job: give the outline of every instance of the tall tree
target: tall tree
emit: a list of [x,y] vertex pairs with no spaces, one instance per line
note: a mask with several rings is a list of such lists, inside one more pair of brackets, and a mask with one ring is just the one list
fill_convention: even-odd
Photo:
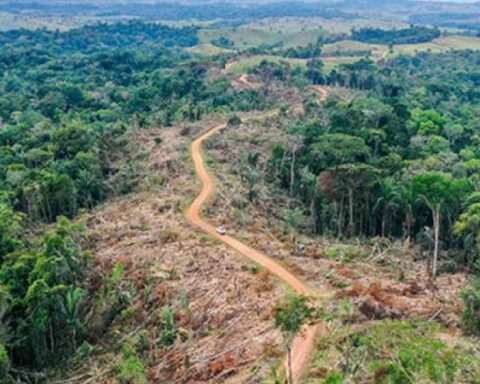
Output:
[[462,197],[457,194],[461,192],[459,188],[459,180],[455,181],[451,175],[442,173],[428,173],[415,176],[412,180],[413,186],[413,190],[420,202],[422,202],[431,210],[434,234],[434,247],[431,271],[431,276],[435,279],[437,272],[437,267],[438,259],[441,228],[442,214],[445,210],[449,202],[453,202]]
[[291,349],[293,340],[296,334],[300,331],[302,327],[308,320],[312,318],[313,310],[308,304],[308,298],[300,295],[291,295],[282,303],[276,308],[275,317],[275,324],[281,331],[287,344],[287,357],[288,375],[287,379],[288,383],[293,383],[291,360]]

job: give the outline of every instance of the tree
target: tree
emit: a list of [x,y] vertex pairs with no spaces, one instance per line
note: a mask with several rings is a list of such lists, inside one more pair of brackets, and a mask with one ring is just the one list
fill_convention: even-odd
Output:
[[478,335],[480,334],[480,279],[477,275],[472,281],[469,287],[462,292],[462,298],[464,302],[465,306],[464,310],[462,314],[462,324],[465,331],[471,334]]
[[314,84],[323,84],[325,83],[325,79],[323,73],[324,63],[320,60],[314,58],[312,59],[307,61],[307,66],[306,77]]
[[292,236],[294,248],[296,251],[297,245],[297,241],[298,231],[301,225],[303,217],[303,212],[301,209],[295,208],[297,209],[287,210],[285,213],[287,229],[291,234]]
[[10,359],[8,355],[7,351],[4,345],[0,344],[0,380],[2,383],[7,382],[7,377],[8,371],[10,364]]
[[432,216],[434,235],[434,244],[433,261],[431,269],[431,276],[435,278],[437,271],[437,266],[439,251],[439,247],[441,227],[442,213],[449,202],[453,203],[463,197],[459,194],[462,193],[462,185],[463,181],[459,180],[453,180],[452,176],[448,174],[438,173],[428,173],[415,176],[412,180],[413,190],[419,201],[427,205],[431,212]]
[[[347,229],[350,236],[354,236],[356,234],[355,217],[355,212],[356,202],[365,194],[369,194],[372,187],[377,183],[379,171],[375,168],[369,165],[360,163],[361,164],[346,164],[330,169],[334,177],[335,190],[340,193],[340,197],[346,196],[348,204],[348,225]],[[326,189],[322,186],[323,190]]]
[[41,367],[54,365],[74,352],[77,345],[77,339],[81,333],[81,315],[79,307],[84,295],[80,285],[83,277],[85,261],[81,245],[82,241],[79,227],[71,224],[66,218],[60,218],[56,226],[39,239],[39,247],[29,250],[23,250],[7,256],[0,269],[0,283],[11,296],[11,306],[5,314],[5,321],[11,325],[12,340],[7,345],[15,357],[24,364]]
[[295,336],[306,322],[312,318],[313,314],[313,309],[308,304],[308,298],[301,295],[289,295],[284,302],[277,306],[275,314],[275,324],[277,328],[279,328],[282,333],[287,346],[288,383],[293,383],[291,360],[291,349],[293,340]]
[[234,127],[239,126],[242,122],[241,118],[237,115],[235,114],[231,116],[230,116],[228,120],[228,126]]
[[373,208],[375,212],[376,211],[381,212],[381,235],[382,237],[386,236],[387,230],[387,225],[394,220],[388,220],[399,208],[399,201],[398,190],[394,182],[391,178],[384,178],[379,184],[379,196]]
[[465,249],[474,256],[469,260],[469,264],[472,265],[476,256],[480,255],[480,203],[474,203],[469,206],[465,212],[461,214],[454,226],[454,234],[462,240]]
[[13,211],[10,207],[0,201],[0,263],[7,254],[12,252],[21,246],[21,242],[18,237],[20,230],[20,226],[21,216]]
[[310,157],[311,161],[310,167],[314,172],[318,174],[320,170],[330,167],[348,163],[352,163],[365,161],[368,157],[370,153],[369,148],[361,138],[339,133],[334,134],[325,134],[321,136],[311,145],[309,149],[311,153]]

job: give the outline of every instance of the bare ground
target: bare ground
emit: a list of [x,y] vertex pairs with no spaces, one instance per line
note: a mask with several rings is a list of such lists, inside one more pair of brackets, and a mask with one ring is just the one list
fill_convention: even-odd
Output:
[[[188,145],[201,126],[186,126],[176,128],[165,128],[140,132],[136,138],[144,153],[149,153],[149,166],[144,175],[142,184],[144,191],[110,201],[98,209],[89,219],[89,233],[94,242],[94,262],[99,275],[91,280],[92,289],[99,285],[100,276],[108,276],[118,261],[125,266],[125,282],[133,287],[129,305],[133,313],[126,319],[120,316],[98,337],[100,346],[95,351],[87,367],[81,366],[71,377],[80,377],[79,382],[114,383],[116,367],[120,361],[120,342],[138,339],[138,334],[146,332],[149,346],[145,356],[148,382],[180,383],[221,382],[241,376],[243,382],[254,383],[269,375],[269,365],[283,355],[279,347],[281,340],[272,320],[274,307],[284,292],[273,282],[268,272],[254,270],[251,265],[225,246],[197,232],[184,218],[183,211],[199,189],[189,162]],[[161,308],[167,305],[175,307],[178,334],[172,347],[160,347],[158,341],[162,327]],[[215,118],[210,122],[204,122],[205,126],[215,123]]]
[[[284,125],[285,119],[271,120],[263,125],[246,123],[237,128],[224,132],[221,138],[208,144],[215,175],[230,175],[221,177],[222,182],[218,197],[214,202],[209,213],[234,227],[236,231],[244,234],[244,240],[260,250],[274,256],[317,290],[335,290],[334,301],[349,297],[357,310],[356,321],[360,322],[384,318],[401,319],[415,317],[434,319],[451,328],[457,329],[462,306],[459,294],[466,282],[466,276],[461,273],[440,275],[434,284],[428,279],[424,260],[417,261],[420,251],[401,243],[391,243],[384,238],[370,244],[358,242],[343,244],[333,239],[304,236],[299,236],[295,241],[286,229],[284,213],[291,204],[286,192],[274,193],[263,178],[268,156],[274,143],[282,143],[287,147],[293,143],[295,138],[286,134]],[[255,199],[248,201],[248,184],[243,167],[249,154],[258,154]],[[358,255],[350,260],[328,257],[325,250],[346,247]],[[304,223],[308,227],[308,217]]]

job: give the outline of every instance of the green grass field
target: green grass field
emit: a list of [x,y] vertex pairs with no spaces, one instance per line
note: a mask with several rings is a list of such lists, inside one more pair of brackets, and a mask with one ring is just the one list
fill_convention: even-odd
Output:
[[300,67],[304,68],[306,65],[306,60],[298,59],[289,59],[271,55],[257,55],[241,58],[237,62],[227,68],[226,72],[235,74],[246,73],[250,71],[254,67],[260,64],[264,60],[275,63],[286,63],[293,67]]
[[[338,65],[345,63],[351,63],[365,56],[348,56],[346,52],[357,51],[370,51],[372,60],[378,61],[383,58],[388,58],[403,54],[409,55],[413,55],[419,52],[427,51],[435,53],[439,53],[448,51],[452,49],[456,49],[460,50],[465,49],[480,50],[480,38],[467,36],[455,35],[438,38],[429,43],[398,45],[394,46],[392,52],[389,51],[389,47],[385,45],[373,44],[368,44],[356,41],[346,40],[326,45],[322,47],[322,60],[324,60],[326,72]],[[343,51],[346,55],[341,55]],[[334,52],[337,55],[333,56]]]
[[439,38],[428,43],[405,45],[398,45],[394,47],[393,55],[404,54],[414,54],[418,52],[427,51],[437,53],[452,50],[466,50],[464,49],[480,50],[480,38],[467,36],[454,35]]
[[361,19],[361,18],[349,20],[337,19],[326,19],[319,17],[285,17],[273,19],[264,19],[252,22],[241,27],[274,32],[280,31],[287,33],[314,30],[322,30],[325,34],[345,33],[349,33],[352,28],[373,27],[377,28],[388,29],[408,27],[408,24],[395,21],[388,22],[386,21],[378,21],[374,19]]
[[[388,52],[388,47],[384,45],[368,44],[356,41],[348,40],[344,40],[336,43],[328,44],[322,47],[322,56],[328,57],[333,56],[334,53],[338,55],[342,56],[348,57],[347,52],[356,51],[370,51],[372,55],[372,59],[377,60],[383,57]],[[344,55],[341,53],[345,53]]]
[[205,56],[211,56],[215,55],[226,54],[234,52],[233,50],[226,49],[215,46],[209,43],[202,43],[191,48],[187,48],[186,50],[191,53],[200,55]]
[[0,12],[0,31],[4,31],[23,28],[32,30],[40,28],[45,28],[51,30],[56,30],[65,31],[74,28],[79,28],[86,24],[92,24],[100,22],[118,22],[131,19],[133,17],[123,16],[116,16],[112,17],[104,16],[100,17],[78,16],[72,17],[48,16],[42,17],[27,15],[20,15]]
[[45,28],[52,29],[58,29],[63,30],[67,29],[66,25],[57,20],[51,19],[40,19],[27,16],[20,16],[7,13],[0,13],[0,31],[3,31],[22,28],[29,29]]
[[323,72],[326,74],[337,67],[342,64],[352,64],[356,62],[362,58],[360,57],[350,57],[340,56],[338,57],[328,57],[322,58],[322,60],[324,64],[324,68]]
[[259,46],[263,44],[270,45],[280,44],[282,48],[305,46],[311,43],[315,43],[322,32],[319,30],[310,30],[302,32],[292,32],[284,33],[280,31],[268,31],[259,29],[241,28],[235,29],[203,29],[199,31],[199,36],[202,43],[210,43],[212,39],[217,39],[221,37],[225,37],[231,40],[234,44],[234,48],[239,49],[246,49]]
[[[428,43],[394,46],[393,53],[389,53],[389,47],[385,45],[369,44],[348,40],[326,45],[322,48],[322,56],[321,58],[324,63],[324,72],[328,73],[333,69],[342,64],[349,64],[354,63],[366,56],[348,56],[346,52],[357,51],[371,51],[371,59],[378,60],[401,54],[408,54],[412,55],[420,51],[443,52],[452,49],[476,49],[480,50],[480,38],[455,35],[440,38]],[[272,55],[252,55],[254,56],[241,57],[227,69],[227,73],[245,73],[250,71],[254,67],[258,65],[264,60],[276,63],[287,63],[291,66],[304,68],[307,60],[301,59],[285,58]],[[208,55],[233,52],[228,50],[224,50],[207,43],[204,43],[191,49],[191,52]],[[243,35],[244,37],[248,35],[251,43],[253,44],[254,39],[260,39],[262,35],[257,29],[253,34],[251,29],[247,34]],[[235,33],[239,34],[241,30],[239,29]],[[344,51],[345,55],[340,54]]]

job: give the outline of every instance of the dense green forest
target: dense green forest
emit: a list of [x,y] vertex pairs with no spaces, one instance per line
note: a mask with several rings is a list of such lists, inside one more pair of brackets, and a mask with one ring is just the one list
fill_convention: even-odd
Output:
[[480,57],[478,52],[465,51],[440,54],[421,53],[413,57],[400,57],[383,66],[378,66],[367,60],[344,66],[323,77],[316,77],[317,82],[361,90],[357,97],[349,101],[330,99],[323,112],[310,107],[310,119],[293,125],[290,132],[303,138],[300,145],[277,146],[273,149],[270,161],[270,179],[299,199],[311,217],[308,231],[340,237],[367,237],[378,236],[407,239],[433,251],[432,274],[437,272],[437,258],[442,250],[450,249],[449,258],[443,261],[448,264],[456,257],[460,265],[472,266],[479,252],[479,227],[475,224],[478,217],[478,169],[479,164],[478,139],[480,119],[479,101]]
[[391,30],[375,29],[371,28],[353,29],[352,32],[352,39],[366,43],[377,44],[412,44],[428,42],[441,36],[440,30],[431,28],[423,27],[413,26],[408,29]]
[[[133,191],[138,176],[128,160],[128,135],[151,126],[168,126],[177,121],[196,121],[209,112],[245,109],[262,106],[263,100],[256,91],[234,92],[225,78],[207,82],[205,64],[195,62],[178,48],[196,44],[196,30],[191,28],[177,29],[135,21],[124,24],[101,24],[63,33],[43,30],[32,32],[21,30],[0,34],[0,219],[0,334],[2,375],[8,363],[8,355],[15,366],[45,368],[63,362],[87,336],[84,327],[85,308],[79,306],[85,296],[85,274],[88,269],[88,254],[79,226],[70,224],[65,217],[72,218],[83,208],[91,208],[108,197]],[[59,221],[52,228],[43,225]],[[118,169],[120,160],[125,167]]]
[[[13,30],[2,33],[0,37],[0,47],[2,47],[3,60],[6,64],[10,64],[7,54],[11,52],[20,54],[30,49],[37,50],[47,57],[54,55],[73,53],[82,53],[86,54],[102,52],[114,49],[141,48],[142,52],[163,47],[190,47],[198,44],[197,30],[193,27],[188,27],[177,29],[157,24],[150,24],[134,20],[126,23],[118,23],[112,24],[102,23],[87,25],[80,29],[74,29],[64,32],[43,29],[32,31],[24,29]],[[27,55],[26,59],[31,59]]]

